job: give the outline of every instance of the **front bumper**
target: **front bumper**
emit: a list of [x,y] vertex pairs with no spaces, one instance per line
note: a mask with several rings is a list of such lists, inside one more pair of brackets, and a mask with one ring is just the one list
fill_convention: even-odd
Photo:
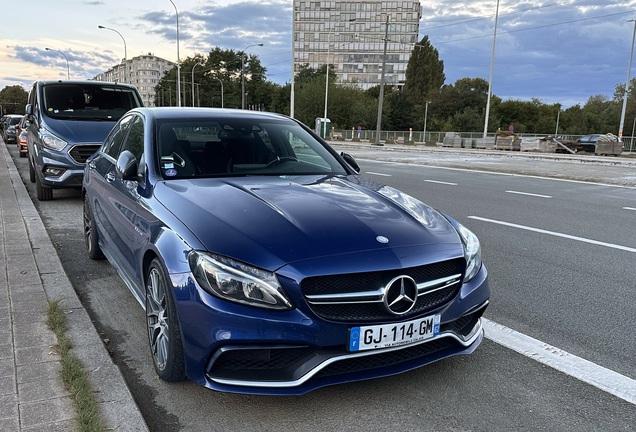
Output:
[[[483,330],[480,318],[486,309],[490,293],[486,267],[479,274],[461,287],[455,298],[436,309],[423,312],[419,317],[441,313],[440,332],[438,336],[415,344],[353,353],[347,350],[349,328],[367,323],[334,322],[316,316],[306,307],[300,307],[298,298],[293,299],[299,308],[283,312],[270,311],[233,304],[213,297],[199,287],[190,273],[171,275],[179,314],[187,376],[202,386],[221,391],[251,394],[299,395],[324,386],[397,374],[455,355],[472,353],[483,339]],[[384,322],[406,322],[419,316]]]
[[[54,189],[71,188],[81,188],[84,174],[84,164],[78,164],[70,158],[66,150],[59,152],[43,148],[34,147],[34,166],[41,183],[46,186]],[[50,168],[64,170],[60,175],[51,175],[46,172]]]

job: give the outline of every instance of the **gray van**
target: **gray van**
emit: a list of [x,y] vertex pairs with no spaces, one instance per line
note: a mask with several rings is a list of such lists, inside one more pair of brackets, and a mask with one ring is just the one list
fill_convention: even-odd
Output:
[[41,201],[53,199],[53,189],[66,188],[81,188],[83,179],[84,165],[87,159],[98,150],[115,123],[129,110],[143,105],[141,96],[134,86],[125,84],[90,81],[56,81],[35,81],[30,91],[26,112],[29,117],[27,128],[27,140],[30,181],[36,183],[37,198]]

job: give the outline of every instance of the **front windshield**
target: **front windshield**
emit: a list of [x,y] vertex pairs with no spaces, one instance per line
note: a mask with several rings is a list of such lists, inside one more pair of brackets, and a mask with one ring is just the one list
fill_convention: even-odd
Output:
[[260,121],[256,119],[203,119],[165,120],[157,123],[157,142],[160,172],[165,179],[174,179],[200,177],[251,176],[268,175],[301,175],[346,174],[345,169],[329,151],[309,133],[298,124],[290,120],[267,119]]
[[10,125],[16,125],[20,122],[21,118],[22,117],[10,117],[8,123]]
[[136,92],[128,87],[93,83],[56,83],[43,86],[43,105],[45,114],[49,117],[56,119],[93,120],[116,121],[131,109],[142,106]]

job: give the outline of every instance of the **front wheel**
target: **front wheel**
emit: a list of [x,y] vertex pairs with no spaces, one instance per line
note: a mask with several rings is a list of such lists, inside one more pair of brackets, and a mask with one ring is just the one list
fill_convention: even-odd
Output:
[[36,175],[32,160],[29,157],[29,179],[31,183],[35,183],[36,181]]
[[49,187],[43,186],[38,177],[36,177],[36,191],[37,199],[40,201],[45,201],[52,200],[53,198],[53,189]]
[[91,209],[90,207],[88,195],[85,195],[84,200],[83,216],[85,244],[86,246],[88,255],[90,259],[95,260],[103,259],[104,255],[98,243],[98,235]]
[[155,258],[150,264],[146,278],[146,311],[149,341],[154,365],[157,375],[163,380],[172,382],[185,380],[185,367],[181,337],[175,302],[170,291],[172,285],[168,283],[167,275],[159,259]]

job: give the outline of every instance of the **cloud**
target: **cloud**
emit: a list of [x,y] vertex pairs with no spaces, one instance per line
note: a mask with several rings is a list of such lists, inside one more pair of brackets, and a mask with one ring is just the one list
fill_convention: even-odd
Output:
[[[96,51],[81,51],[70,49],[62,49],[61,51],[65,54],[68,59],[68,67],[72,75],[79,75],[87,78],[91,78],[99,73],[103,72],[111,67],[119,61],[111,52],[107,50],[102,52]],[[13,51],[13,54],[8,54],[9,57],[38,66],[65,69],[67,68],[67,62],[63,55],[56,51],[49,51],[40,48],[29,46],[9,46],[8,48]],[[66,73],[60,73],[60,75],[66,76]]]
[[82,4],[90,6],[104,5],[105,3],[102,1],[83,1]]

